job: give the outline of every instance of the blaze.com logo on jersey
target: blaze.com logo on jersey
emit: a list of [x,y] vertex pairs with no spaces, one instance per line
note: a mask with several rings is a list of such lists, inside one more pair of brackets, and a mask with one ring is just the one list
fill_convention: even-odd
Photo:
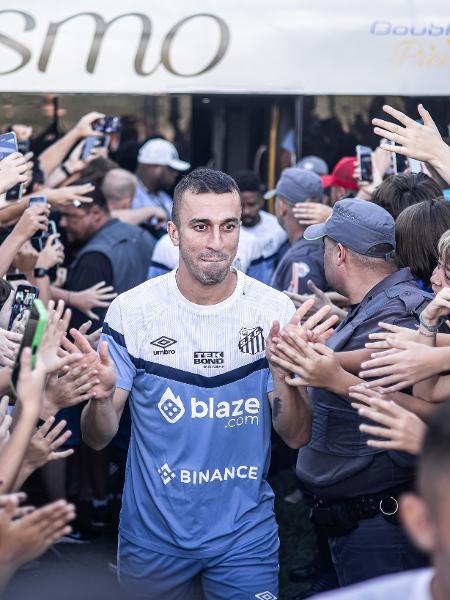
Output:
[[[195,397],[191,397],[189,406],[190,410],[190,415],[192,419],[222,419],[225,424],[225,428],[231,428],[240,427],[248,425],[259,425],[259,420],[260,402],[258,398],[254,397],[229,401],[225,400],[218,401],[213,397],[209,397],[208,400],[201,400]],[[186,413],[186,408],[179,395],[175,395],[172,390],[168,387],[161,398],[158,404],[158,409],[166,421],[171,424],[178,422]]]

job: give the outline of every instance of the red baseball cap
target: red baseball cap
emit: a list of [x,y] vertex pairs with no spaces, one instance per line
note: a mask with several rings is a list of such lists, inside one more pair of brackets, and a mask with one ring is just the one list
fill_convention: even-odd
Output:
[[339,186],[349,190],[358,190],[358,186],[357,181],[352,177],[355,170],[355,166],[356,156],[344,157],[339,160],[334,167],[330,175],[323,176],[321,177],[324,188],[327,188],[333,186]]

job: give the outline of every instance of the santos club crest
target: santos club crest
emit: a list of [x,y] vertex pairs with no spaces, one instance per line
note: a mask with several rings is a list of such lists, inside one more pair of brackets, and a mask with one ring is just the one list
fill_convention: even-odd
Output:
[[262,327],[258,326],[257,327],[248,329],[249,328],[241,328],[239,335],[239,341],[238,346],[240,351],[244,353],[248,353],[253,355],[258,353],[264,351],[265,347],[265,341]]

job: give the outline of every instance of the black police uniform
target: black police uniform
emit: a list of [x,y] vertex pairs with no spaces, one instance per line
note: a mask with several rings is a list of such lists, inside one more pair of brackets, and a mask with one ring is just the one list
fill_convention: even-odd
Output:
[[307,240],[302,237],[293,243],[280,261],[272,277],[271,286],[280,291],[288,290],[292,279],[293,267],[293,263],[299,263],[298,288],[298,293],[303,294],[309,294],[311,293],[307,286],[308,279],[311,279],[320,289],[325,290],[329,289],[325,276],[324,269],[324,257],[323,240]]
[[[324,389],[309,388],[309,397],[313,407],[312,433],[310,443],[300,450],[297,465],[297,474],[306,490],[315,497],[313,520],[328,533],[333,562],[341,585],[346,585],[377,576],[423,565],[423,557],[414,550],[396,520],[396,511],[398,494],[412,486],[415,463],[414,457],[403,452],[382,450],[367,446],[368,435],[359,431],[361,419],[348,400]],[[368,334],[379,329],[378,322],[383,321],[415,329],[419,314],[433,296],[417,287],[409,268],[405,268],[391,274],[369,291],[360,304],[354,307],[326,344],[336,351],[349,351],[363,348],[368,339]]]

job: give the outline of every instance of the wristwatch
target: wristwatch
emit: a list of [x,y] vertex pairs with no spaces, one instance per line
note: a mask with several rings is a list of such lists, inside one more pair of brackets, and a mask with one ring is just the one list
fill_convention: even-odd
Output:
[[429,323],[424,322],[422,315],[421,313],[419,316],[419,320],[420,326],[424,328],[427,331],[431,333],[437,333],[439,330],[441,323],[442,322],[439,322],[435,325],[427,324]]
[[34,277],[37,278],[42,278],[49,275],[49,270],[41,267],[38,267],[34,269]]

